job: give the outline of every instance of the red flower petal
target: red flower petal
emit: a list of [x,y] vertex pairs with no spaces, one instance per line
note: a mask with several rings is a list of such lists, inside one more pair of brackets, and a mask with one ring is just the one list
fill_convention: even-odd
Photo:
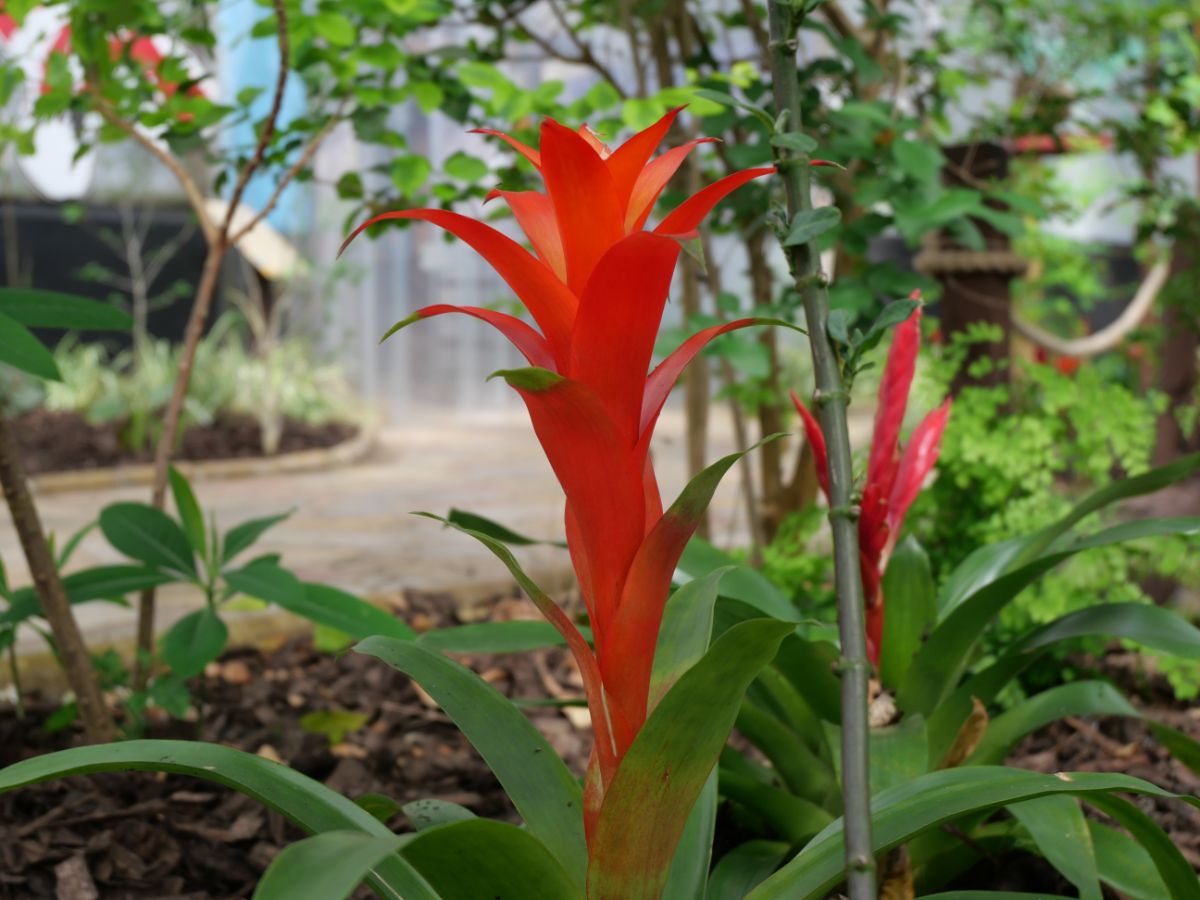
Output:
[[940,451],[940,446],[951,408],[951,400],[947,399],[941,406],[929,413],[915,429],[900,461],[887,509],[887,522],[892,545],[898,536],[906,513],[919,492],[927,475],[935,464]]
[[516,294],[540,327],[561,369],[569,347],[570,335],[578,300],[550,270],[515,241],[487,225],[457,213],[433,209],[419,209],[385,213],[374,217],[356,228],[343,243],[338,255],[364,230],[379,221],[394,219],[407,219],[427,221],[450,232],[468,244],[485,258]]
[[542,369],[525,369],[498,373],[524,398],[534,429],[564,492],[579,533],[594,609],[593,627],[599,640],[615,613],[628,569],[644,537],[644,489],[642,460],[632,451],[591,387]]
[[606,163],[623,211],[628,207],[630,197],[636,184],[657,148],[665,138],[676,117],[683,107],[678,107],[669,111],[656,122],[647,128],[635,134],[614,151]]
[[658,365],[647,379],[643,398],[639,431],[642,440],[646,441],[669,394],[683,370],[712,339],[727,332],[755,325],[770,324],[771,320],[757,317],[740,319],[703,329],[687,339]]
[[584,138],[553,120],[545,120],[542,125],[541,151],[542,169],[548,193],[552,199],[567,262],[568,285],[576,295],[581,295],[592,271],[606,251],[624,236],[620,204],[605,163]]
[[865,483],[878,486],[882,496],[890,495],[895,478],[899,455],[898,442],[914,372],[920,341],[920,306],[906,320],[898,325],[891,345],[880,385],[874,424],[874,432]]
[[584,123],[575,131],[579,136],[583,138],[602,159],[607,159],[611,156],[613,151],[608,146],[591,127]]
[[625,227],[627,231],[639,230],[643,228],[660,194],[691,151],[701,143],[718,142],[716,138],[702,137],[670,149],[654,160],[642,170],[632,189],[625,217]]
[[561,281],[567,281],[566,260],[552,201],[547,195],[534,191],[513,192],[496,189],[490,192],[487,199],[502,197],[508,204],[521,228],[529,239],[540,259],[547,264]]
[[775,169],[771,167],[763,167],[744,170],[731,174],[704,188],[685,201],[664,219],[654,230],[661,234],[681,234],[694,231],[715,205],[730,193],[753,179],[774,173]]
[[532,164],[536,168],[540,170],[541,166],[541,161],[539,152],[509,135],[494,129],[482,128],[472,129],[467,133],[482,134],[497,137],[506,143]]
[[823,433],[818,423],[796,394],[792,392],[791,397],[796,408],[801,417],[809,444],[812,448],[816,472],[819,484],[828,499],[829,493],[827,451]]
[[542,335],[523,321],[511,315],[488,309],[473,307],[463,307],[445,304],[438,304],[421,308],[407,318],[398,322],[384,335],[385,339],[416,321],[449,313],[461,313],[484,321],[496,328],[521,352],[530,365],[555,370],[555,364],[552,352]]
[[609,249],[596,266],[583,293],[573,331],[568,375],[593,389],[631,448],[636,443],[648,370],[680,247],[676,240],[641,231],[626,237]]

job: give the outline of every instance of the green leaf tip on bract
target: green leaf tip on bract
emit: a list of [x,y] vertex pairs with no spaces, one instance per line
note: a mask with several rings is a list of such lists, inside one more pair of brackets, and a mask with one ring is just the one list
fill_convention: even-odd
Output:
[[398,332],[422,318],[419,312],[413,314],[408,317],[397,322],[382,335],[379,341],[379,345],[383,343],[389,338]]
[[522,369],[498,370],[487,377],[489,381],[498,377],[503,378],[512,388],[534,392],[540,392],[549,390],[565,380],[561,375],[541,367],[527,367]]

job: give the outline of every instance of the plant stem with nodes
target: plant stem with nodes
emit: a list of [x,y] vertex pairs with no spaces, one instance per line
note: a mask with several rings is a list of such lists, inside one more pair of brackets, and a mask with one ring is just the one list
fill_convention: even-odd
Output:
[[[815,398],[828,455],[831,530],[834,544],[835,578],[841,651],[840,669],[842,709],[842,779],[847,887],[851,900],[876,900],[876,878],[870,819],[868,692],[870,671],[865,640],[863,596],[857,534],[858,509],[853,500],[853,477],[847,419],[848,398],[837,358],[826,331],[829,306],[817,248],[812,242],[786,248],[798,293],[802,296],[816,376]],[[769,43],[775,106],[785,131],[799,132],[802,125],[796,58],[798,27],[804,15],[784,0],[769,0]],[[777,148],[777,162],[785,187],[789,220],[812,209],[809,160],[806,154]]]

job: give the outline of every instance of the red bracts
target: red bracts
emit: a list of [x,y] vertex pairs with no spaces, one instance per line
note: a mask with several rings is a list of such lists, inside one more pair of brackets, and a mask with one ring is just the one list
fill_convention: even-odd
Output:
[[594,652],[557,606],[543,611],[569,642],[583,674],[596,740],[589,776],[589,809],[593,814],[615,770],[646,718],[651,670],[663,611],[676,563],[702,512],[682,503],[665,514],[648,449],[661,408],[683,367],[717,334],[759,323],[758,319],[741,319],[696,333],[650,372],[650,364],[680,246],[718,202],[737,187],[774,170],[762,167],[734,173],[697,192],[650,230],[642,230],[659,195],[697,140],[651,158],[680,110],[673,111],[611,152],[586,126],[577,131],[546,119],[537,150],[493,131],[541,172],[546,191],[493,191],[509,205],[534,252],[485,224],[449,211],[426,209],[385,213],[358,227],[350,239],[375,222],[397,218],[422,219],[450,231],[482,254],[520,299],[536,327],[505,313],[474,307],[429,306],[395,327],[447,312],[465,312],[500,330],[524,356],[531,368],[499,373],[524,399],[538,438],[566,495],[565,525],[570,553],[593,629]]
[[[862,495],[858,534],[866,617],[867,650],[873,663],[879,665],[884,617],[883,574],[900,533],[905,516],[937,458],[950,410],[949,398],[920,422],[901,453],[899,438],[920,344],[920,306],[896,330],[879,389],[872,444]],[[807,437],[813,449],[819,483],[828,498],[828,471],[825,441],[818,423],[794,393],[792,397],[802,419]]]

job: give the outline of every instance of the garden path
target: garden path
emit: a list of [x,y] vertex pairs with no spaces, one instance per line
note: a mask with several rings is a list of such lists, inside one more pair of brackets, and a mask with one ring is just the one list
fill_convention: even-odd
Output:
[[[523,415],[512,413],[476,421],[437,419],[382,430],[372,454],[357,464],[332,470],[196,481],[195,489],[203,509],[214,511],[222,529],[245,519],[294,508],[292,517],[266,534],[255,550],[282,553],[285,564],[304,579],[331,583],[383,603],[409,590],[449,592],[469,601],[509,587],[511,579],[498,561],[468,537],[446,532],[435,523],[408,514],[415,509],[444,514],[454,506],[492,517],[523,533],[555,539],[561,534],[561,493]],[[38,499],[46,528],[61,536],[72,533],[110,503],[123,500],[146,501],[146,487],[126,486],[47,494]],[[129,647],[135,622],[132,611],[100,602],[77,608],[89,645]],[[664,498],[672,498],[684,484],[682,415],[668,409],[658,429],[655,452]],[[738,469],[723,483],[713,504],[713,535],[720,544],[742,538],[746,524],[738,500]],[[538,545],[516,551],[524,566],[551,591],[566,586],[569,571],[565,551]],[[253,641],[304,626],[287,613],[272,611],[232,615],[233,641]],[[13,586],[27,583],[27,571],[7,515],[0,522],[0,552]],[[165,628],[199,603],[199,594],[184,587],[161,591],[159,626]],[[72,568],[121,562],[121,557],[95,532],[87,537],[72,560]],[[711,422],[710,458],[733,450],[732,430],[722,409]],[[17,644],[33,670],[45,647],[37,635],[26,628]],[[870,430],[865,415],[855,430]]]

